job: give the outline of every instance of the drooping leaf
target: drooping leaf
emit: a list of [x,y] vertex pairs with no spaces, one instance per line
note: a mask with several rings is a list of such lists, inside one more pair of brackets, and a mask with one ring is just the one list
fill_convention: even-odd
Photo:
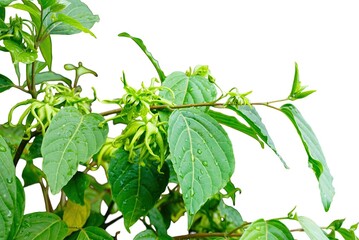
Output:
[[80,240],[113,240],[113,237],[103,229],[102,228],[90,226],[91,227],[88,227],[81,229],[79,234],[77,238],[75,239]]
[[253,138],[259,142],[262,148],[264,148],[264,144],[259,138],[255,131],[250,127],[249,127],[242,123],[236,118],[232,116],[227,115],[220,112],[212,111],[214,110],[210,110],[209,109],[208,114],[215,119],[219,123],[232,128],[241,132]]
[[[251,224],[245,231],[242,237],[241,236],[241,240],[254,240],[252,239],[261,240],[294,240],[293,236],[289,230],[284,224],[277,220],[272,220],[266,221],[262,219],[259,219]],[[317,238],[317,240],[321,239],[322,240],[321,238]]]
[[147,229],[139,233],[135,236],[134,240],[158,240],[158,238],[156,234],[150,229]]
[[153,208],[154,205],[164,190],[168,183],[168,169],[167,164],[164,164],[160,174],[158,171],[157,166],[153,165],[142,166],[136,162],[131,164],[129,161],[129,153],[122,149],[117,150],[111,158],[110,164],[108,172],[109,182],[111,186],[113,197],[124,217],[125,226],[127,230],[142,216],[147,215],[148,211]]
[[300,224],[303,228],[305,232],[311,240],[316,240],[321,239],[319,240],[324,240],[328,239],[328,238],[320,227],[314,222],[310,219],[306,217],[302,216],[298,216],[297,219]]
[[84,199],[85,190],[89,187],[90,183],[90,181],[88,177],[87,178],[88,175],[81,172],[77,172],[71,179],[63,189],[63,190],[68,198],[75,203],[82,205],[84,205],[85,204]]
[[70,229],[68,229],[72,232],[77,230],[78,229],[83,227],[87,220],[90,214],[90,204],[91,203],[87,202],[83,205],[80,205],[75,203],[70,200],[68,200],[65,207],[63,216],[63,220]]
[[214,84],[210,82],[205,78],[201,76],[192,76],[188,77],[185,73],[181,72],[174,72],[167,76],[163,83],[164,87],[171,89],[174,95],[170,91],[166,89],[161,90],[159,94],[161,97],[173,101],[177,105],[210,102],[214,101],[216,97],[216,89]]
[[40,49],[40,51],[47,65],[50,72],[51,72],[52,66],[52,43],[51,36],[49,35],[42,41],[39,47]]
[[104,119],[101,115],[93,113],[85,115],[83,115],[74,107],[65,107],[59,111],[56,116],[52,119],[51,123],[44,137],[41,149],[43,160],[43,170],[46,175],[52,193],[55,194],[59,192],[68,182],[76,172],[79,163],[86,163],[90,158],[94,154],[98,151],[105,141],[107,136],[108,130],[107,124],[100,128],[99,125]]
[[65,83],[69,86],[71,86],[72,81],[69,79],[59,74],[49,71],[45,72],[42,72],[35,75],[35,85],[40,84],[44,82],[55,81],[61,81]]
[[[91,11],[86,4],[79,0],[66,0],[70,3],[61,11],[57,12],[53,12],[45,19],[44,24],[46,27],[50,27],[50,34],[56,34],[69,35],[79,33],[84,29],[79,29],[78,24],[79,23],[81,24],[82,28],[91,29],[95,23],[99,21],[98,15],[94,15]],[[60,20],[64,23],[56,22],[54,26],[50,26],[53,22],[52,18],[56,21]],[[75,23],[73,20],[77,21],[74,27],[72,23]],[[50,10],[46,9],[45,14]],[[65,15],[66,17],[62,17]]]
[[0,93],[5,91],[9,89],[14,86],[13,82],[7,77],[1,74],[0,75]]
[[85,33],[87,33],[96,38],[95,34],[90,30],[83,25],[82,24],[82,23],[73,18],[68,16],[64,14],[59,13],[58,15],[57,13],[57,20],[72,27],[73,28],[77,29]]
[[131,39],[138,45],[148,58],[151,62],[155,68],[158,74],[161,81],[162,82],[164,81],[166,77],[164,73],[160,67],[158,62],[149,51],[148,51],[146,46],[141,39],[132,36],[126,32],[123,32],[118,35],[120,37],[126,37]]
[[19,229],[24,215],[25,205],[25,193],[21,183],[19,179],[17,177],[16,179],[16,198],[15,209],[14,214],[13,223],[11,227],[11,230],[7,239],[14,239]]
[[14,64],[21,62],[26,64],[34,62],[37,58],[37,54],[35,51],[31,51],[23,48],[22,46],[15,42],[11,40],[4,40],[3,42],[6,49],[11,53],[12,59]]
[[12,226],[14,222],[14,216],[16,212],[16,199],[17,195],[15,171],[15,168],[13,163],[10,149],[1,135],[0,136],[0,164],[1,168],[0,175],[0,239],[6,239],[10,233]]
[[152,208],[149,212],[148,215],[151,225],[153,225],[155,228],[159,237],[164,240],[168,239],[172,239],[167,233],[167,226],[164,221],[163,217],[160,211],[156,208]]
[[193,216],[207,200],[219,191],[226,185],[233,173],[234,169],[234,157],[231,142],[225,130],[212,118],[208,115],[197,109],[183,109],[174,111],[171,115],[169,120],[168,139],[172,158],[173,166],[178,178],[184,198],[184,202],[189,216],[189,227],[192,224]]
[[22,173],[22,177],[24,181],[24,187],[26,187],[40,182],[43,177],[44,179],[45,175],[41,169],[40,169],[31,162],[33,161],[28,161],[25,166]]
[[230,180],[223,189],[227,192],[226,197],[230,197],[232,200],[233,205],[235,205],[235,203],[236,193],[239,192],[240,194],[241,190],[241,189],[237,187],[235,187],[235,186]]
[[289,168],[288,167],[284,160],[279,154],[277,151],[273,141],[270,136],[265,126],[262,121],[260,116],[256,110],[254,106],[253,106],[242,105],[237,108],[233,106],[227,106],[228,109],[230,109],[235,112],[244,119],[255,132],[256,132],[260,139],[262,139],[266,145],[272,149],[274,153],[278,156],[280,160],[283,164],[285,168]]
[[67,234],[68,229],[65,223],[56,215],[52,213],[44,212],[35,212],[37,213],[32,213],[25,215],[22,222],[19,230],[15,240],[24,240],[24,239],[28,240],[51,239],[64,239]]
[[334,188],[332,184],[333,179],[331,175],[324,156],[319,143],[312,129],[295,106],[291,104],[286,104],[281,107],[281,111],[289,118],[294,125],[301,139],[307,153],[309,165],[313,170],[318,180],[321,194],[322,203],[326,212],[329,210],[335,192]]
[[16,1],[14,0],[0,0],[0,7],[4,7],[8,6],[11,2]]

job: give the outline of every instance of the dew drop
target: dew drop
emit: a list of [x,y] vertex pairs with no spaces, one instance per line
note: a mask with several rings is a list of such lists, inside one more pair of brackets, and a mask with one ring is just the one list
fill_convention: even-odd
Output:
[[0,145],[0,152],[5,152],[6,150],[6,148],[2,145]]
[[188,197],[188,194],[185,194],[184,198],[187,199],[188,199],[189,195]]
[[192,197],[196,194],[195,193],[193,189],[190,190],[191,195],[190,193],[191,197]]
[[11,177],[9,178],[6,179],[6,180],[8,184],[14,183],[13,182],[13,178]]
[[201,168],[200,172],[203,176],[204,172]]
[[208,135],[210,136],[208,137],[213,138],[213,135],[211,134]]
[[200,149],[198,149],[197,152],[198,154],[202,154],[202,150]]
[[6,216],[9,218],[12,217],[12,212],[9,210]]
[[206,161],[204,161],[202,162],[203,166],[208,166],[208,162]]
[[259,227],[255,227],[255,230],[260,231],[262,229]]
[[215,165],[218,166],[218,162],[216,161],[215,160]]

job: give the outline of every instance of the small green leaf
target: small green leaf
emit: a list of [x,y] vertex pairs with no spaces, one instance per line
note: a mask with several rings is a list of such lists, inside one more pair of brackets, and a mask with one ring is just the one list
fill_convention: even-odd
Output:
[[321,194],[322,203],[326,212],[329,210],[335,192],[334,188],[332,184],[333,179],[331,175],[324,156],[319,143],[312,129],[295,106],[291,104],[286,104],[281,107],[281,111],[289,118],[295,127],[301,139],[307,153],[309,165],[313,170],[319,182],[319,186]]
[[153,225],[155,228],[159,237],[164,240],[168,239],[172,239],[167,233],[167,227],[165,223],[162,215],[158,209],[157,208],[153,208],[149,211],[148,215],[151,225]]
[[8,6],[11,2],[16,1],[14,0],[0,0],[0,7],[4,7]]
[[26,64],[34,62],[37,58],[37,53],[34,51],[30,51],[26,49],[25,50],[22,46],[15,42],[11,40],[4,40],[3,42],[6,49],[11,53],[12,59],[14,64],[21,62]]
[[32,162],[27,162],[24,168],[22,173],[22,177],[24,181],[24,187],[26,187],[40,182],[43,177],[45,177],[45,174],[37,167]]
[[[181,72],[174,72],[167,76],[163,83],[164,87],[171,89],[174,95],[170,91],[166,89],[161,90],[159,94],[162,98],[172,101],[177,105],[210,102],[214,101],[216,98],[216,90],[215,85],[211,83],[205,78],[201,76],[192,76],[188,77],[185,73]],[[205,107],[201,109],[206,109]]]
[[151,62],[155,68],[158,74],[161,81],[162,82],[164,81],[166,77],[164,73],[160,67],[158,62],[149,51],[148,51],[146,46],[141,39],[132,36],[126,32],[123,32],[117,35],[120,37],[126,37],[131,39],[138,45],[148,58]]
[[264,144],[259,138],[257,134],[252,128],[247,126],[239,121],[238,120],[238,119],[232,116],[227,115],[222,113],[211,110],[210,111],[209,109],[208,114],[215,119],[219,123],[232,128],[241,132],[253,138],[258,141],[262,148],[264,148]]
[[[79,0],[66,0],[69,4],[62,11],[58,12],[54,12],[50,13],[48,17],[45,19],[44,24],[45,26],[50,28],[50,34],[56,34],[69,35],[78,33],[84,30],[89,33],[90,33],[89,29],[91,29],[95,23],[99,21],[98,15],[94,15],[91,11],[86,4]],[[44,12],[44,14],[47,14],[49,10],[47,8]],[[64,23],[55,22],[60,20]]]
[[22,185],[19,179],[17,177],[16,180],[16,201],[15,205],[13,223],[11,227],[11,230],[7,239],[14,239],[15,235],[16,236],[19,229],[24,215],[25,205],[25,193]]
[[77,238],[75,239],[80,240],[113,240],[114,238],[110,235],[104,229],[97,227],[89,226],[91,227],[88,227],[81,229],[79,234]]
[[230,232],[239,226],[243,225],[243,221],[242,217],[238,211],[234,208],[225,204],[223,200],[221,200],[218,206],[218,211],[221,217],[222,223],[224,225],[227,232]]
[[52,43],[51,36],[49,35],[41,42],[39,47],[42,55],[44,59],[47,64],[48,68],[50,71],[51,73],[52,65]]
[[95,34],[90,30],[83,25],[78,21],[75,19],[64,14],[59,13],[58,15],[57,13],[57,20],[68,25],[85,33],[87,33],[96,38]]
[[68,198],[75,203],[82,205],[84,205],[85,204],[84,199],[85,190],[89,187],[90,183],[90,181],[88,177],[87,178],[88,175],[81,172],[77,172],[71,179],[63,189],[63,190]]
[[327,228],[329,229],[336,230],[340,229],[345,220],[346,219],[337,219],[339,220],[334,220]]
[[311,90],[303,92],[306,87],[307,86],[302,86],[302,84],[299,79],[299,74],[298,65],[299,64],[295,63],[295,71],[294,78],[290,95],[289,94],[288,99],[292,100],[292,101],[306,97],[314,92],[315,92],[315,90]]
[[65,223],[56,215],[52,213],[44,212],[35,212],[37,213],[32,213],[25,215],[22,222],[19,230],[15,240],[24,240],[24,239],[28,240],[51,239],[64,239],[67,234],[68,229]]
[[342,236],[344,240],[357,240],[358,238],[356,236],[354,231],[349,229],[347,229],[341,228],[336,231]]
[[1,165],[0,177],[1,181],[0,182],[0,239],[6,239],[10,233],[12,226],[14,223],[14,216],[16,212],[16,205],[17,189],[16,183],[15,168],[13,163],[10,149],[1,135],[0,136],[0,167]]
[[158,240],[158,238],[156,234],[151,229],[147,229],[139,233],[135,236],[134,240]]
[[51,6],[56,3],[56,0],[38,0],[38,3],[41,5],[42,9],[45,9]]
[[69,86],[71,86],[71,80],[59,74],[49,71],[45,72],[42,72],[35,75],[35,84],[37,85],[45,82],[54,81],[61,81],[65,83]]
[[328,238],[320,227],[310,219],[306,217],[302,216],[299,216],[297,217],[298,221],[303,228],[305,232],[311,240],[324,240],[328,239]]
[[212,118],[208,115],[197,109],[183,109],[174,111],[171,115],[169,120],[168,139],[174,169],[176,172],[184,198],[184,202],[189,215],[188,228],[192,223],[194,215],[206,201],[224,187],[230,179],[234,170],[234,157],[231,142],[225,130]]
[[235,185],[230,181],[228,181],[228,182],[224,188],[225,191],[227,192],[226,197],[230,197],[232,199],[233,205],[235,205],[235,201],[236,193],[239,192],[240,194],[241,190],[242,189],[235,187]]
[[154,205],[164,190],[168,183],[168,169],[167,164],[164,164],[160,174],[158,171],[157,166],[153,165],[142,166],[137,163],[129,163],[129,153],[122,149],[117,150],[111,158],[108,174],[109,184],[110,182],[113,197],[124,217],[125,228],[129,231],[129,229],[141,216],[145,216]]
[[8,78],[5,76],[1,74],[0,75],[0,93],[5,91],[9,89],[14,86],[13,82]]
[[[266,221],[262,219],[261,219],[252,223],[245,231],[242,237],[241,236],[241,240],[254,240],[252,239],[261,240],[294,240],[293,236],[289,230],[284,224],[277,220],[272,220]],[[315,240],[323,240],[327,238],[325,238],[318,238]]]
[[15,9],[24,11],[28,12],[31,16],[35,18],[39,21],[40,21],[41,17],[41,12],[37,9],[29,5],[18,3],[14,3],[16,4],[13,4],[9,7],[15,8]]
[[105,141],[108,133],[108,127],[106,123],[102,128],[98,126],[104,119],[101,115],[93,113],[85,115],[82,115],[75,107],[66,107],[61,109],[53,119],[44,137],[41,149],[43,160],[43,170],[45,173],[52,193],[55,194],[59,192],[68,182],[76,172],[79,163],[85,163],[98,151]]
[[260,116],[256,110],[254,106],[253,106],[242,105],[237,108],[233,106],[227,106],[228,109],[230,109],[235,112],[245,120],[249,125],[257,134],[273,151],[279,158],[280,160],[283,164],[285,168],[289,168],[288,167],[284,160],[279,154],[277,151],[273,141],[269,135],[269,134],[265,126],[262,121]]

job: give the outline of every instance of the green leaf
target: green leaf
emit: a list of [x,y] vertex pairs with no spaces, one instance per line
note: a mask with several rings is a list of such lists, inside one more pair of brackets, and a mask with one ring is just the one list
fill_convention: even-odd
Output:
[[[162,98],[172,101],[177,105],[187,104],[191,104],[207,102],[213,102],[216,98],[216,90],[215,85],[210,82],[205,78],[201,76],[192,76],[188,77],[185,73],[181,72],[174,72],[167,77],[163,83],[163,86],[172,90],[174,94],[173,96],[170,91],[166,89],[161,90],[159,94]],[[206,109],[204,106],[202,109]]]
[[35,75],[35,84],[37,85],[45,82],[54,81],[61,81],[65,83],[69,86],[71,86],[71,80],[59,74],[49,71],[45,72],[42,72]]
[[33,52],[23,48],[22,46],[15,42],[11,40],[4,40],[3,42],[6,49],[11,53],[12,59],[14,64],[21,62],[26,64],[34,62],[37,58],[37,53],[35,52]]
[[159,237],[164,240],[168,239],[172,239],[167,233],[167,227],[165,223],[162,215],[158,209],[157,208],[153,208],[149,211],[148,215],[151,225],[153,225],[155,228]]
[[342,236],[344,240],[357,240],[358,238],[356,236],[354,231],[352,230],[341,228],[336,231]]
[[68,230],[71,232],[75,231],[80,228],[82,228],[86,222],[90,214],[90,209],[91,209],[89,201],[88,203],[87,201],[84,205],[80,205],[75,203],[70,200],[68,200],[65,207],[63,215],[63,220],[70,229]]
[[56,215],[52,213],[44,212],[35,212],[37,213],[32,213],[25,215],[22,222],[18,233],[15,240],[20,240],[27,239],[25,240],[54,239],[64,239],[67,234],[68,229],[65,223]]
[[208,115],[197,109],[183,109],[174,111],[171,115],[169,120],[168,139],[174,169],[176,172],[184,198],[184,202],[189,216],[188,227],[192,225],[193,216],[207,200],[224,187],[230,179],[234,170],[234,157],[231,142],[225,130],[212,118]]
[[13,82],[8,78],[5,76],[1,74],[0,75],[0,93],[5,91],[9,89],[14,86]]
[[[78,33],[86,29],[87,32],[92,28],[95,23],[99,21],[98,15],[94,15],[87,5],[79,0],[66,0],[70,4],[60,12],[53,12],[45,19],[44,24],[45,26],[50,28],[50,34],[56,34],[69,35]],[[54,24],[53,20],[58,21],[56,20],[60,20],[64,23],[55,22]],[[49,10],[44,10],[45,14],[47,14]]]
[[77,172],[71,179],[63,189],[63,190],[68,198],[72,201],[78,204],[83,205],[85,204],[84,200],[85,190],[89,187],[90,183],[90,181],[86,174],[81,172]]
[[41,19],[41,10],[37,7],[38,6],[31,1],[29,0],[22,0],[23,4],[27,7],[22,8],[21,6],[19,9],[29,12],[30,15],[32,20],[34,23],[38,31],[40,31]]
[[[251,224],[245,231],[242,237],[241,236],[241,240],[254,240],[252,239],[261,240],[294,240],[293,236],[289,230],[284,224],[277,220],[272,220],[266,221],[262,219],[259,219]],[[323,240],[322,238],[318,238],[315,240]]]
[[297,219],[300,224],[303,228],[305,232],[311,240],[316,240],[321,239],[319,240],[324,240],[328,239],[327,237],[321,228],[315,223],[310,219],[306,217],[302,216],[298,216]]
[[16,1],[14,0],[0,0],[0,7],[4,7],[8,6],[11,2]]
[[279,158],[280,160],[283,164],[285,168],[289,168],[288,167],[284,160],[279,154],[276,149],[275,145],[262,121],[260,116],[256,110],[254,106],[253,106],[242,105],[237,108],[233,106],[227,106],[227,108],[235,112],[245,120],[249,125],[257,134],[273,151]]
[[141,39],[136,37],[132,36],[126,32],[123,32],[117,35],[120,37],[126,37],[131,39],[138,45],[148,58],[151,62],[155,68],[158,74],[161,81],[162,82],[164,81],[166,77],[164,73],[160,67],[158,62],[149,51],[148,51],[146,46]]
[[3,138],[7,144],[11,151],[12,156],[14,156],[17,149],[22,140],[24,134],[25,128],[24,126],[20,125],[15,126],[11,126],[7,123],[0,125],[0,135],[4,137]]
[[108,131],[108,126],[106,123],[102,128],[98,126],[104,119],[101,115],[93,113],[85,115],[82,115],[75,107],[65,107],[59,111],[56,116],[52,119],[51,123],[44,137],[41,149],[43,160],[43,170],[45,173],[52,193],[55,194],[59,192],[68,182],[76,172],[79,163],[86,163],[102,146],[106,139]]
[[44,179],[45,175],[38,167],[36,167],[32,162],[27,162],[24,168],[22,173],[22,177],[24,181],[24,187],[26,187],[40,182],[43,177]]
[[327,228],[329,229],[336,230],[340,229],[345,220],[346,219],[337,219],[339,220],[334,220]]
[[150,229],[147,229],[139,233],[135,236],[134,240],[158,240],[158,238],[156,234]]
[[0,175],[0,239],[7,239],[8,236],[14,223],[14,216],[16,212],[16,202],[17,192],[16,185],[15,168],[13,163],[10,149],[1,135],[0,136],[0,164],[1,168]]
[[128,161],[129,157],[129,153],[122,149],[120,149],[112,155],[108,172],[108,178],[111,186],[113,198],[118,206],[124,217],[125,226],[127,230],[142,216],[147,215],[148,211],[153,208],[154,205],[164,190],[168,183],[169,174],[167,164],[164,164],[160,174],[158,171],[157,166],[153,165],[141,166],[137,162],[131,163]]
[[6,14],[5,9],[4,7],[0,7],[0,20],[4,21],[5,19]]
[[211,110],[209,110],[208,113],[211,117],[215,119],[219,123],[232,128],[241,132],[253,138],[259,142],[262,148],[264,148],[264,144],[259,138],[257,134],[252,128],[247,126],[239,121],[238,120],[238,119],[232,116],[227,115],[222,113]]
[[52,42],[50,34],[49,36],[44,39],[41,43],[39,47],[42,55],[51,73],[52,63]]
[[31,6],[26,4],[16,3],[14,4],[13,4],[9,7],[16,8],[14,9],[25,11],[29,13],[30,14],[32,18],[36,18],[36,22],[40,22],[41,18],[41,11],[40,13],[39,9],[35,8],[31,5]]
[[41,5],[42,9],[45,9],[51,6],[56,3],[56,0],[38,0],[38,3]]
[[57,20],[68,25],[85,33],[87,33],[96,38],[95,34],[90,30],[83,25],[78,21],[75,19],[64,14],[59,13],[58,15],[57,13]]
[[224,189],[227,193],[225,197],[230,197],[232,200],[233,205],[235,205],[235,201],[236,193],[239,192],[240,194],[241,190],[242,189],[235,187],[235,185],[230,181],[229,181],[224,188]]
[[295,106],[291,104],[286,104],[281,107],[281,111],[289,118],[294,125],[301,139],[307,153],[309,165],[313,170],[319,182],[319,186],[321,194],[322,203],[326,212],[329,210],[335,192],[334,188],[332,184],[333,179],[331,175],[324,156],[319,143],[312,129]]
[[91,227],[88,227],[81,229],[79,234],[77,238],[77,240],[113,240],[113,237],[103,229],[102,228],[90,226]]
[[299,64],[295,63],[295,71],[294,78],[290,95],[289,94],[288,99],[292,100],[292,101],[303,98],[309,95],[314,92],[316,91],[314,90],[304,91],[304,89],[308,86],[302,86],[302,84],[300,80],[299,79],[299,74],[298,65]]
[[[5,8],[0,7],[0,33],[3,33],[8,31],[9,29],[8,25],[4,22],[3,15],[5,18]],[[5,36],[3,35],[1,36],[0,37],[1,37]]]
[[21,183],[19,179],[17,177],[16,180],[16,201],[15,205],[16,207],[14,213],[14,218],[10,233],[9,234],[8,239],[14,239],[19,229],[24,215],[25,205],[25,193]]

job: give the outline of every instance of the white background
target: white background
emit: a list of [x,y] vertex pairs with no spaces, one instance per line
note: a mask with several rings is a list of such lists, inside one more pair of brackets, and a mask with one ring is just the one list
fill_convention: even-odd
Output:
[[[333,176],[336,194],[330,210],[327,214],[322,207],[316,179],[312,171],[307,166],[307,157],[295,130],[288,119],[282,113],[263,107],[257,108],[279,152],[290,166],[290,170],[286,170],[272,151],[267,148],[262,150],[257,142],[240,133],[229,131],[235,149],[236,167],[232,180],[243,192],[237,198],[236,207],[246,221],[253,221],[259,218],[271,218],[285,216],[295,205],[299,215],[306,215],[322,226],[328,225],[333,219],[347,218],[347,225],[359,222],[358,168],[359,164],[356,138],[359,133],[357,108],[359,51],[359,7],[356,1],[280,1],[276,0],[240,1],[221,1],[199,0],[165,1],[153,0],[149,1],[87,0],[87,4],[101,19],[92,30],[97,36],[97,40],[86,34],[53,37],[54,53],[54,71],[72,78],[72,73],[64,71],[62,67],[64,63],[76,63],[81,60],[84,65],[97,71],[99,78],[85,77],[80,84],[90,97],[90,86],[96,86],[99,99],[118,97],[123,93],[119,79],[123,69],[129,83],[138,86],[143,81],[147,83],[157,74],[148,59],[130,39],[116,37],[118,33],[126,31],[134,36],[141,37],[166,74],[176,71],[183,71],[198,64],[208,64],[218,83],[225,91],[234,86],[243,92],[254,90],[249,99],[254,102],[273,100],[287,97],[290,91],[294,73],[294,63],[298,62],[302,84],[318,91],[306,99],[294,102],[314,130],[320,142]],[[21,92],[14,90],[0,95],[0,121],[5,122],[10,102],[15,103],[25,97]],[[28,195],[27,212],[43,210],[41,195]],[[0,72],[15,79],[9,56],[1,53]],[[184,234],[187,223],[184,219],[176,227],[172,227],[170,233],[174,235]],[[129,238],[120,221],[111,231],[121,230],[123,239]],[[131,229],[134,234],[143,226],[137,225]],[[31,187],[26,193],[38,191],[38,187]],[[95,111],[101,111],[105,108],[96,104]]]

